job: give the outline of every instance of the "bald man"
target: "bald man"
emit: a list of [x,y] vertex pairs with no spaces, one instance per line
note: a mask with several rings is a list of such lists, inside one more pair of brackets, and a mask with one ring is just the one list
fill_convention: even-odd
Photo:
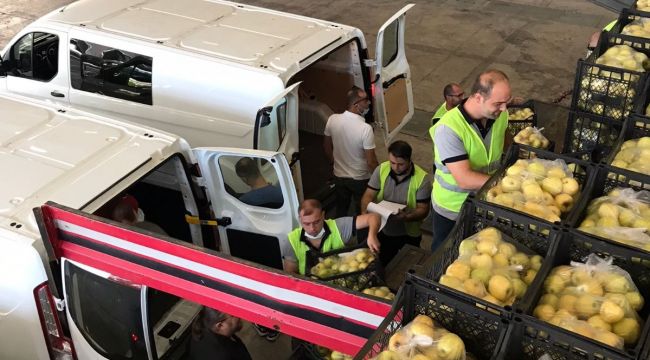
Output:
[[498,70],[487,70],[479,75],[473,84],[470,96],[456,107],[445,114],[436,125],[431,127],[430,134],[434,144],[434,158],[435,172],[432,192],[433,222],[433,236],[432,251],[449,235],[467,195],[481,188],[489,178],[498,168],[503,150],[505,134],[508,121],[507,105],[511,100],[511,89],[509,80],[506,74]]

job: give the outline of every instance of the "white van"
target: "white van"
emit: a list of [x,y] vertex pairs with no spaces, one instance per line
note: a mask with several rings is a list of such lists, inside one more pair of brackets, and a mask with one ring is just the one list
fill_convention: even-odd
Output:
[[5,77],[0,80],[0,90],[42,99],[109,116],[119,116],[131,121],[174,133],[188,140],[192,146],[223,146],[284,152],[291,165],[300,197],[324,199],[329,191],[326,182],[331,176],[331,169],[323,165],[322,135],[327,118],[333,113],[345,110],[347,92],[354,84],[372,94],[373,109],[366,118],[380,125],[387,143],[413,116],[411,75],[404,48],[405,12],[414,5],[409,5],[400,10],[378,30],[375,60],[369,59],[364,36],[357,28],[316,19],[220,0],[81,0],[49,13],[20,31],[2,52]]
[[[169,134],[67,108],[58,108],[26,98],[0,96],[0,165],[3,169],[0,191],[0,359],[153,359],[174,358],[185,350],[188,328],[202,303],[241,317],[329,347],[351,351],[379,325],[391,306],[272,269],[281,269],[281,249],[277,240],[299,224],[296,218],[298,202],[289,167],[283,154],[271,151],[219,148],[190,149],[183,139]],[[279,201],[254,205],[244,202],[244,195],[252,190],[232,170],[243,157],[251,160],[269,184],[281,195]],[[141,209],[146,217],[132,224],[111,221],[127,196],[132,210]],[[142,230],[146,222],[157,230]],[[48,200],[60,205],[42,207]],[[231,256],[215,253],[216,248]]]

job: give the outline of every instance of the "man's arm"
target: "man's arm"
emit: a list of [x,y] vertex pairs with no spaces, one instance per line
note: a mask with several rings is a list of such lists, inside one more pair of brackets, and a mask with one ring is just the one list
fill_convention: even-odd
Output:
[[367,213],[356,217],[356,224],[353,224],[357,230],[367,228],[369,229],[367,243],[369,248],[375,253],[379,253],[380,244],[377,235],[381,223],[381,219],[379,215],[374,213]]
[[460,188],[467,190],[478,190],[488,181],[489,175],[475,171],[471,169],[469,160],[462,160],[458,161],[445,164],[451,173]]
[[298,272],[298,267],[297,262],[288,259],[284,259],[283,262],[283,267],[285,272],[297,274]]
[[396,216],[406,222],[418,221],[422,220],[426,218],[429,212],[430,207],[429,202],[419,202],[416,204],[416,208],[410,211],[400,211]]
[[324,136],[323,146],[325,154],[330,164],[333,164],[334,160],[333,155],[333,144],[331,136]]
[[373,149],[365,150],[364,149],[367,164],[368,166],[369,172],[373,172],[378,165],[378,162],[374,148]]
[[366,214],[367,212],[367,208],[370,202],[372,202],[375,198],[378,191],[371,188],[367,187],[361,199],[361,214]]

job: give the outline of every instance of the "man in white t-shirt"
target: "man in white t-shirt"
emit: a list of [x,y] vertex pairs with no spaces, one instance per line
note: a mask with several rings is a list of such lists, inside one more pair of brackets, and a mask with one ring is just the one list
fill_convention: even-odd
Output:
[[369,110],[371,102],[366,92],[362,89],[355,86],[347,92],[347,110],[341,114],[335,114],[329,117],[325,129],[324,150],[333,168],[336,196],[336,217],[347,216],[350,202],[354,200],[355,214],[359,214],[360,208],[360,200],[365,190],[369,178],[378,164],[377,158],[374,150],[375,146],[373,130],[371,126],[365,122],[365,116]]

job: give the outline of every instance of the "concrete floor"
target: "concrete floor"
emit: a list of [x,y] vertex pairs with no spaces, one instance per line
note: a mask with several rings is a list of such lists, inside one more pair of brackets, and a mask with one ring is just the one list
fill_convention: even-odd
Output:
[[[413,90],[417,112],[412,122],[399,137],[414,146],[414,160],[423,167],[431,168],[431,143],[426,132],[428,122],[434,109],[442,102],[442,87],[449,82],[459,82],[467,91],[478,72],[488,68],[495,68],[505,71],[510,76],[514,95],[527,99],[537,99],[551,104],[563,92],[572,88],[577,59],[585,54],[587,38],[593,33],[618,16],[585,0],[427,0],[404,1],[386,0],[333,0],[325,2],[315,2],[307,0],[246,0],[245,3],[337,22],[357,27],[364,31],[371,55],[374,47],[376,32],[385,20],[407,3],[413,2],[417,5],[407,14],[407,52],[413,75]],[[0,0],[0,45],[4,46],[18,30],[46,12],[71,2],[70,0]],[[289,353],[289,338],[283,335],[273,346],[258,337],[248,325],[242,336],[255,359],[269,358],[269,354],[277,354],[277,358]],[[378,146],[378,157],[382,160],[386,158],[386,153],[382,146]],[[567,117],[561,117],[554,120],[560,125]],[[424,248],[428,247],[430,239],[425,239]],[[384,141],[378,137],[377,144],[381,145]],[[567,105],[568,99],[560,104]]]

